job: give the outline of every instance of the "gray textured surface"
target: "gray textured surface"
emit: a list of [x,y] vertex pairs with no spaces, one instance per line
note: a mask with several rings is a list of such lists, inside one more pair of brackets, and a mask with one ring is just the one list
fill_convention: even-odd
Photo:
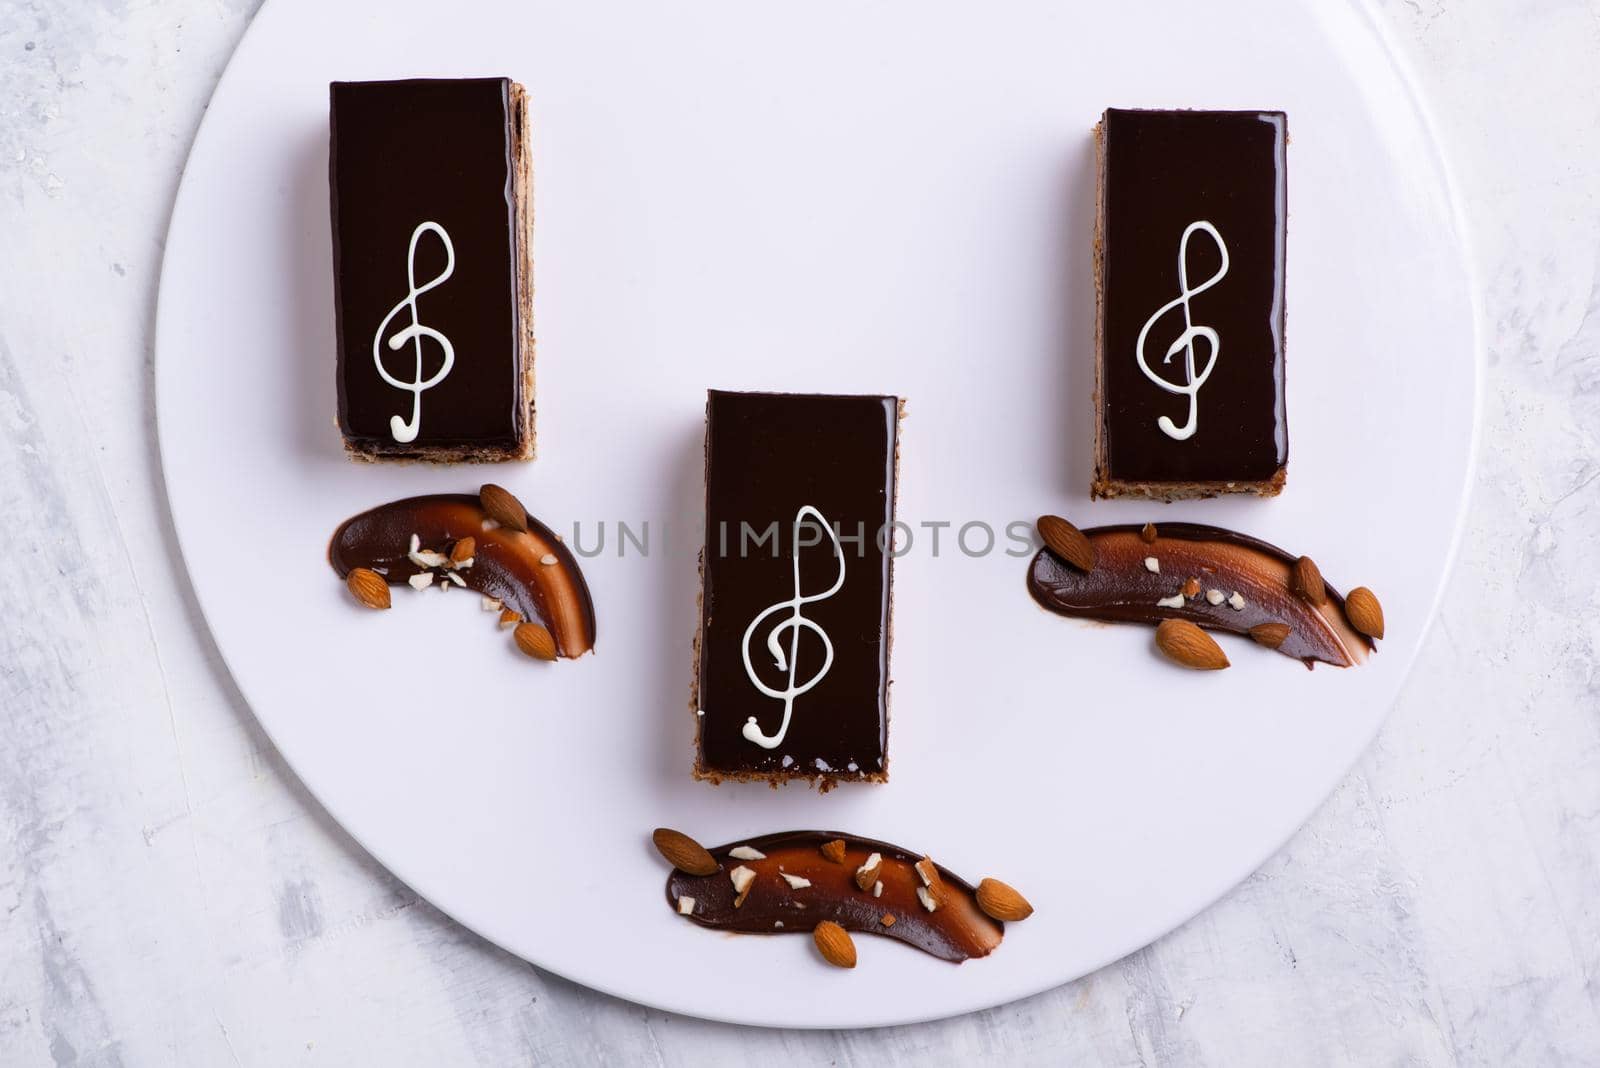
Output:
[[859,1033],[754,1032],[673,1017],[595,995],[537,971],[455,927],[380,869],[319,811],[266,743],[220,665],[184,583],[167,523],[152,430],[150,337],[161,245],[177,176],[214,82],[254,8],[248,0],[0,3],[0,528],[9,557],[0,588],[0,1062],[73,1064],[934,1062],[980,1058],[1021,1063],[1600,1063],[1600,909],[1600,612],[1600,291],[1595,288],[1600,232],[1600,5],[1582,0],[1384,0],[1383,12],[1431,99],[1468,208],[1485,302],[1489,360],[1480,469],[1462,559],[1414,675],[1381,737],[1337,793],[1284,850],[1214,908],[1152,947],[1079,982],[999,1010],[923,1027]]

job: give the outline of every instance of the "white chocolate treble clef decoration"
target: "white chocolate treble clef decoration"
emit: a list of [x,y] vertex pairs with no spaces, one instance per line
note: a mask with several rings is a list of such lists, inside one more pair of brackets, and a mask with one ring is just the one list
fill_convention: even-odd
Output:
[[[765,695],[783,701],[783,717],[776,734],[763,734],[754,716],[749,717],[741,731],[746,739],[766,749],[773,749],[782,743],[790,723],[795,698],[808,692],[826,676],[831,668],[834,652],[831,641],[821,626],[804,615],[804,606],[832,597],[842,587],[845,576],[844,555],[839,537],[818,509],[806,504],[797,511],[792,528],[792,551],[793,597],[773,604],[757,615],[748,626],[742,641],[742,652],[745,669],[752,684]],[[824,592],[806,595],[801,591],[799,559],[799,531],[808,517],[820,525],[831,541],[838,564],[838,574],[833,584]],[[768,618],[785,612],[789,614],[772,628],[765,644],[779,671],[786,672],[786,687],[780,690],[769,686],[760,679],[751,662],[751,642]],[[821,640],[824,651],[823,663],[812,676],[797,685],[796,678],[799,638],[801,630],[809,630]],[[788,650],[783,649],[782,634],[789,632]]]
[[[373,359],[379,374],[388,385],[412,394],[412,408],[410,420],[392,415],[390,422],[391,434],[396,442],[408,443],[416,439],[420,428],[422,394],[440,383],[451,371],[454,361],[453,345],[443,333],[420,322],[417,307],[417,297],[451,278],[455,260],[453,245],[445,228],[436,222],[424,221],[415,228],[410,238],[407,267],[409,291],[406,297],[392,307],[379,325],[372,343]],[[383,353],[384,339],[391,323],[404,310],[409,311],[411,322],[387,340],[388,349],[397,351],[408,341],[412,342],[415,359],[414,369],[409,379],[401,379],[390,374],[384,363]],[[432,279],[419,286],[416,277],[417,248],[423,233],[434,233],[443,245],[446,261],[443,270]],[[430,339],[439,345],[442,353],[441,365],[433,375],[424,378],[423,338]]]
[[[1220,337],[1212,327],[1194,325],[1189,300],[1220,282],[1229,270],[1228,250],[1218,230],[1208,221],[1195,221],[1185,229],[1180,242],[1178,258],[1180,293],[1150,316],[1139,333],[1136,345],[1136,359],[1141,370],[1152,382],[1169,393],[1188,396],[1189,408],[1186,422],[1181,426],[1165,415],[1159,417],[1157,423],[1162,432],[1174,440],[1186,440],[1194,434],[1198,426],[1198,393],[1211,373],[1220,352]],[[1184,353],[1184,380],[1180,383],[1170,381],[1150,368],[1145,352],[1147,336],[1158,321],[1179,307],[1183,312],[1184,329],[1167,350],[1162,360],[1165,365],[1178,353]],[[1197,232],[1206,234],[1214,243],[1221,257],[1220,267],[1211,277],[1199,284],[1191,287],[1188,274],[1188,250],[1191,237]],[[1205,341],[1207,349],[1203,365],[1197,365],[1195,346],[1196,340]]]

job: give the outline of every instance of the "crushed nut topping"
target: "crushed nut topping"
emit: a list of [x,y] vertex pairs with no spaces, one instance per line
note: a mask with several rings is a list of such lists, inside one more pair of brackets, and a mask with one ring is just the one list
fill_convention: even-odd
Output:
[[729,855],[735,859],[746,860],[761,860],[766,858],[766,855],[755,849],[746,845],[740,845],[730,850]]
[[481,608],[485,611],[493,611],[498,612],[502,610],[503,606],[501,601],[491,597],[483,596],[480,601]]
[[432,585],[434,578],[434,574],[430,571],[426,571],[409,577],[408,582],[414,589],[419,590],[425,589]]
[[547,553],[542,556],[540,560],[540,564],[546,566],[551,566],[555,565],[559,562],[557,557],[553,554]]
[[937,899],[924,887],[917,887],[916,892],[919,900],[926,910],[931,913],[935,911],[938,907]]
[[755,878],[756,873],[753,869],[740,865],[731,870],[729,875],[737,895],[733,903],[735,908],[741,907]]
[[419,567],[430,568],[442,567],[448,563],[448,557],[441,553],[429,550],[414,550],[407,554],[411,561]]
[[1228,603],[1230,607],[1237,611],[1243,610],[1246,603],[1241,594],[1236,591],[1228,598]]
[[1225,599],[1225,595],[1219,590],[1215,589],[1207,590],[1206,597],[1207,602],[1213,606],[1220,605]]
[[792,889],[803,889],[813,885],[809,879],[789,873],[780,871],[780,874]]
[[1158,607],[1175,608],[1181,608],[1185,606],[1185,599],[1181,591],[1170,597],[1160,599],[1156,603]]
[[1160,564],[1159,559],[1153,556],[1145,557],[1143,562],[1145,567],[1149,572],[1156,573],[1160,573]]
[[688,915],[692,914],[696,905],[696,898],[689,896],[680,896],[677,903],[678,911],[681,915]]

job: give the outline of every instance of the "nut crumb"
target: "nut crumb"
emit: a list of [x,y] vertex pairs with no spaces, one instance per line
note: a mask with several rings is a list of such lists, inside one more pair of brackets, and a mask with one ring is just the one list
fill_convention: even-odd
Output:
[[1228,599],[1228,603],[1231,608],[1237,611],[1242,611],[1246,604],[1245,600],[1239,592],[1235,591]]
[[1202,588],[1198,578],[1190,577],[1186,582],[1182,590],[1183,594],[1190,599],[1200,595]]
[[1219,589],[1212,589],[1207,591],[1206,596],[1208,603],[1214,606],[1222,604],[1225,599],[1225,595]]
[[766,859],[766,855],[755,849],[747,845],[740,845],[730,850],[729,855],[735,859],[746,860],[759,860]]
[[734,908],[741,907],[754,880],[756,874],[753,869],[740,865],[730,871],[730,878],[737,895],[734,902]]
[[792,889],[801,889],[810,887],[812,884],[809,879],[789,873],[780,871],[780,874]]
[[1173,596],[1158,600],[1156,603],[1158,607],[1173,608],[1181,608],[1185,606],[1186,601],[1181,591]]
[[408,580],[409,585],[416,590],[422,590],[431,586],[434,580],[434,576],[432,572],[425,571],[411,576]]
[[937,899],[924,887],[917,887],[916,892],[919,900],[925,909],[930,913],[935,911],[938,907]]
[[1146,569],[1152,573],[1160,573],[1160,563],[1157,557],[1151,556],[1147,556],[1143,562]]
[[547,566],[551,566],[555,565],[559,562],[557,557],[553,554],[547,553],[542,556],[540,560],[541,565]]
[[696,898],[689,896],[680,896],[677,903],[679,915],[691,915],[696,905]]
[[500,600],[487,596],[483,596],[480,601],[481,608],[485,611],[493,611],[498,612],[502,610],[503,604]]
[[885,927],[893,926],[896,921],[896,919],[894,915],[890,913],[885,913],[880,920],[881,925]]
[[407,554],[409,559],[419,567],[430,568],[447,566],[449,558],[443,554],[430,550],[414,550]]
[[881,853],[873,852],[857,870],[855,874],[855,881],[859,889],[866,890],[879,882],[881,861]]

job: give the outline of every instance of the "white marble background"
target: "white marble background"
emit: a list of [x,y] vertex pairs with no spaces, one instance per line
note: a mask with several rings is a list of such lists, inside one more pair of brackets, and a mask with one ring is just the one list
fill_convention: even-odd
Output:
[[889,1061],[1148,1064],[1600,1064],[1600,670],[1600,287],[1600,4],[1593,0],[1382,0],[1383,11],[1431,97],[1474,230],[1489,345],[1481,462],[1463,551],[1440,619],[1385,730],[1342,787],[1289,845],[1221,903],[1157,944],[1078,982],[1019,1004],[933,1025],[856,1033],[757,1032],[674,1017],[590,993],[532,968],[456,927],[372,862],[312,802],[262,736],[211,648],[181,572],[166,513],[152,425],[151,331],[162,243],[177,178],[212,86],[253,11],[253,0],[0,0],[0,540],[7,564],[0,568],[0,1064],[885,1063]]

